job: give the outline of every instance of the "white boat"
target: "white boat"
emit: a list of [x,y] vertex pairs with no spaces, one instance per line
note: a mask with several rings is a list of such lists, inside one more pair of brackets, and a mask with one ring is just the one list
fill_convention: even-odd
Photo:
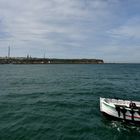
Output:
[[102,98],[100,96],[100,111],[107,117],[114,120],[122,120],[127,122],[138,123],[140,124],[140,102],[136,101],[131,101],[118,99]]

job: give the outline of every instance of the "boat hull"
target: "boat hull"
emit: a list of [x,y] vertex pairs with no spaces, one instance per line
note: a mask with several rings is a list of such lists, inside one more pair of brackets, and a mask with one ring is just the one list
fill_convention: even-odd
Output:
[[[128,105],[130,102],[131,101],[118,100],[123,102],[120,105],[119,103],[116,99],[112,99],[100,98],[100,110],[105,117],[111,120],[115,120],[120,121],[132,123],[140,124],[140,116],[138,110],[139,109],[133,109],[132,111],[132,108],[128,107]],[[118,105],[120,110],[119,111],[116,109],[116,105],[117,107]],[[113,102],[109,101],[111,100],[115,101]]]

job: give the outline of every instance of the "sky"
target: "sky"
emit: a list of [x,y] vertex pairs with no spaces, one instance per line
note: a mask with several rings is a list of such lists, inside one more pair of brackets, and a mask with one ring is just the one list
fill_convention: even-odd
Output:
[[11,56],[24,57],[28,54],[34,57],[59,58],[91,58],[102,59],[106,62],[127,62],[140,63],[140,0],[0,0],[0,56],[7,56],[8,46],[10,46],[11,50]]

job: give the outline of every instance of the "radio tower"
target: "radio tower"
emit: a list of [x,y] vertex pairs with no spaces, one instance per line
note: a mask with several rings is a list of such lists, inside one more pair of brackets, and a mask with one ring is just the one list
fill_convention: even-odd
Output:
[[44,60],[46,57],[46,50],[45,48],[44,55]]
[[10,45],[8,48],[8,58],[10,58]]

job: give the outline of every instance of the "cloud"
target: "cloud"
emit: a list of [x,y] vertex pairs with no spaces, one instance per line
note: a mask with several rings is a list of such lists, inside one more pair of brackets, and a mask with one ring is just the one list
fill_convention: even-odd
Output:
[[[79,17],[84,15],[82,11],[81,10],[76,8],[72,8],[75,3],[74,2],[66,2],[62,0],[58,1],[60,2],[55,1],[49,2],[51,1],[42,1],[44,0],[38,1],[30,1],[24,1],[24,3],[18,3],[20,2],[16,1],[13,3],[17,3],[13,5],[11,2],[11,5],[7,6],[8,8],[3,9],[0,11],[3,22],[5,24],[5,28],[4,31],[10,34],[9,39],[19,40],[19,41],[23,39],[31,39],[29,40],[38,39],[46,39],[46,37],[53,33],[58,33],[66,35],[66,34],[71,36],[69,37],[77,37],[82,36],[77,28],[66,23],[64,22],[68,22],[73,18],[74,20],[74,17]],[[3,6],[6,2],[7,1],[3,2]]]
[[131,18],[124,24],[115,29],[111,30],[109,33],[114,37],[118,37],[125,38],[123,37],[130,38],[140,39],[140,31],[139,33],[140,29],[140,21],[139,17],[135,17]]
[[[23,0],[0,0],[0,49],[3,51],[0,51],[0,55],[3,55],[7,48],[3,49],[3,46],[8,46],[10,43],[13,48],[13,56],[19,55],[24,56],[29,53],[37,57],[43,56],[43,50],[47,49],[46,55],[50,57],[58,57],[69,58],[73,57],[78,58],[91,58],[95,57],[102,58],[108,61],[112,57],[115,61],[115,55],[118,60],[120,59],[116,55],[121,56],[129,54],[130,49],[126,52],[121,53],[122,47],[129,48],[127,41],[133,46],[133,50],[136,52],[140,37],[139,32],[139,21],[139,14],[130,14],[130,10],[138,9],[138,0],[123,2],[119,0]],[[127,7],[123,6],[127,5]]]

